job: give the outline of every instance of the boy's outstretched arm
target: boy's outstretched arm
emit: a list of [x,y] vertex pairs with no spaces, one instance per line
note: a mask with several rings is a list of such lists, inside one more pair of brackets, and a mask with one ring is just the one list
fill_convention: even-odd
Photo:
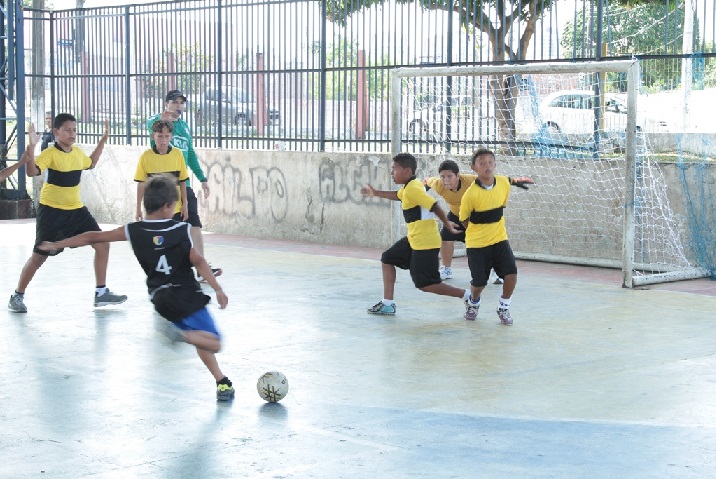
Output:
[[[19,167],[24,164],[26,165],[26,175],[29,177],[39,176],[40,172],[34,161],[34,150],[37,143],[42,136],[35,131],[34,124],[30,123],[28,130],[28,144],[21,158],[16,164],[9,168],[3,170],[2,175],[7,172],[7,176],[13,173]],[[1,179],[6,179],[6,177]],[[12,170],[8,172],[12,168]]]
[[0,182],[6,180],[18,169],[29,161],[29,155],[26,151],[23,155],[20,160],[13,165],[6,168],[0,171]]
[[197,252],[195,248],[192,248],[190,252],[190,260],[192,264],[197,270],[201,277],[205,279],[210,286],[215,290],[217,302],[222,310],[228,305],[228,298],[219,284],[205,259]]
[[527,184],[534,184],[534,180],[531,178],[527,176],[521,176],[519,177],[508,177],[508,179],[510,183],[510,185],[516,186],[524,189],[528,189]]
[[370,184],[366,186],[361,188],[360,192],[363,196],[372,197],[378,197],[396,201],[400,200],[399,199],[396,191],[390,191],[378,190],[374,189]]
[[42,242],[37,248],[44,251],[56,251],[60,249],[69,247],[72,248],[100,243],[120,241],[126,241],[124,225],[113,230],[103,231],[92,231],[83,233],[79,235],[56,242]]
[[92,153],[89,157],[92,161],[90,168],[91,169],[95,167],[100,157],[103,150],[105,144],[109,136],[109,120],[105,120],[105,130],[103,135]]

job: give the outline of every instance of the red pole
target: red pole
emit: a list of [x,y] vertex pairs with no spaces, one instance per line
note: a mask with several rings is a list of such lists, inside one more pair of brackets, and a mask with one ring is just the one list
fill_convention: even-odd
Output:
[[255,125],[257,128],[257,134],[261,137],[264,133],[264,126],[268,124],[268,118],[265,95],[264,72],[264,62],[262,53],[256,53],[256,60],[257,78],[256,92],[255,99],[256,103],[255,114]]
[[87,122],[92,121],[92,112],[90,88],[89,69],[89,60],[87,52],[81,52],[80,55],[81,69],[83,76],[81,80],[82,104],[81,108],[82,118],[82,122]]
[[166,62],[167,63],[166,68],[168,76],[167,85],[167,91],[176,90],[177,88],[177,76],[172,74],[176,72],[176,63],[175,56],[172,52],[167,53]]

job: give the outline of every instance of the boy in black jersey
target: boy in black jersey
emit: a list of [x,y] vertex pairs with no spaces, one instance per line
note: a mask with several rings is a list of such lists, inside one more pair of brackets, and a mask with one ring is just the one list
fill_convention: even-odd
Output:
[[145,185],[143,202],[146,213],[143,221],[134,222],[110,231],[84,233],[55,243],[45,242],[38,247],[47,252],[66,247],[76,247],[98,243],[129,240],[137,259],[147,275],[147,285],[156,311],[168,320],[166,333],[174,341],[181,341],[194,345],[200,358],[217,381],[217,400],[225,401],[234,397],[234,389],[231,382],[219,368],[215,355],[220,350],[221,340],[213,320],[205,306],[211,298],[203,293],[191,268],[195,267],[216,292],[216,298],[222,310],[227,306],[228,300],[205,260],[195,249],[190,235],[189,224],[173,220],[178,197],[176,180],[168,175],[159,174],[149,178]]

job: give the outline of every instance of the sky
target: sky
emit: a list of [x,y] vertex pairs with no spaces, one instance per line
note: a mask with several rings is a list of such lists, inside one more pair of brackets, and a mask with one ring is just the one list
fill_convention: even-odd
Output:
[[[85,0],[84,7],[87,8],[113,6],[139,4],[155,3],[158,0]],[[71,9],[77,6],[77,0],[51,0],[54,10],[60,10]]]

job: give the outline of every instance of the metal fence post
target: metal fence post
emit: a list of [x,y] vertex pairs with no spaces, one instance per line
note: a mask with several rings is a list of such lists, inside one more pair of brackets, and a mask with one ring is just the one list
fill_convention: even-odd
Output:
[[[216,38],[217,52],[217,67],[216,69],[218,77],[217,81],[217,85],[219,93],[223,97],[222,68],[222,7],[222,0],[217,0],[217,34]],[[222,148],[223,113],[222,108],[222,103],[220,100],[217,104],[218,120],[216,142],[217,140],[217,148]]]
[[126,106],[125,110],[126,140],[128,145],[132,145],[132,113],[131,90],[131,81],[130,74],[131,64],[130,57],[131,53],[130,44],[130,27],[129,6],[124,8],[125,48],[125,94]]
[[326,0],[321,0],[321,27],[320,40],[321,44],[320,55],[320,71],[319,116],[319,151],[325,151],[326,135],[326,74],[327,38],[327,4]]
[[[16,61],[16,73],[15,84],[8,90],[12,91],[12,87],[17,89],[15,98],[17,107],[16,115],[17,119],[16,130],[17,128],[17,141],[18,161],[25,150],[25,127],[26,123],[25,112],[25,69],[24,46],[24,15],[22,15],[21,1],[13,1],[9,7],[9,11],[13,11],[17,16],[13,15],[13,21],[17,23],[14,28],[14,32],[8,32],[8,37],[13,33],[12,37],[8,40],[13,43],[15,57],[8,60],[9,65]],[[27,198],[27,193],[25,167],[22,167],[18,176],[18,188],[19,198]]]

